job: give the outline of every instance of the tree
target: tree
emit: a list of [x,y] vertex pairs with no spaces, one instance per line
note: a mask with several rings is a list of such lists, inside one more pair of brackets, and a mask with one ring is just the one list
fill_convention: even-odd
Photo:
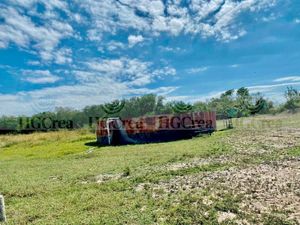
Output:
[[18,129],[19,125],[19,119],[17,117],[9,116],[2,116],[0,119],[0,134],[4,134],[8,132],[16,131]]
[[156,99],[156,104],[154,112],[156,115],[161,114],[164,112],[164,104],[163,100],[164,102],[164,97],[160,96],[159,95]]
[[228,110],[232,109],[233,107],[234,109],[235,102],[233,97],[234,91],[233,89],[227,91],[221,95],[220,100],[221,109],[223,114],[227,114]]
[[229,89],[231,90],[227,90],[225,93],[221,94],[221,98],[227,97],[232,98],[234,93],[234,89]]
[[209,111],[209,107],[207,103],[208,102],[204,102],[198,101],[200,102],[195,102],[194,105],[194,110],[195,112],[200,111]]
[[247,88],[243,87],[242,87],[238,89],[237,92],[237,97],[244,98],[246,98],[250,96],[249,91]]
[[149,94],[139,97],[134,97],[129,99],[125,101],[125,104],[123,110],[120,112],[121,118],[127,118],[143,116],[147,115],[151,115],[155,114],[155,110],[157,105],[157,96],[153,94]]
[[248,109],[247,108],[248,104],[249,106],[252,98],[251,97],[248,89],[244,87],[242,87],[237,90],[237,94],[236,105],[238,109],[240,116],[248,116],[250,113]]
[[287,89],[285,93],[285,97],[287,101],[286,102],[284,106],[285,108],[286,109],[291,112],[295,112],[298,107],[299,109],[300,105],[300,94],[297,90],[292,87],[287,87]]

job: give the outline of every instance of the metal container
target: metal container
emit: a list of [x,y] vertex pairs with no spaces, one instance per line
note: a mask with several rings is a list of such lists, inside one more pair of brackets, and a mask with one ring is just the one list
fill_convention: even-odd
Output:
[[159,115],[125,119],[115,118],[109,118],[98,121],[97,128],[97,140],[100,145],[115,145],[147,143],[170,141],[189,138],[204,133],[213,133],[216,129],[216,112],[195,112],[193,113],[177,114]]

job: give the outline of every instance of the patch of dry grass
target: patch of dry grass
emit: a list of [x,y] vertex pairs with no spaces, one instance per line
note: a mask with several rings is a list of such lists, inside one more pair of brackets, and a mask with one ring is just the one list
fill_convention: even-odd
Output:
[[2,148],[9,147],[11,146],[20,144],[25,145],[31,145],[31,146],[44,144],[46,142],[55,142],[64,140],[69,141],[75,141],[79,139],[82,139],[85,135],[90,137],[91,133],[87,130],[83,129],[79,130],[75,130],[71,131],[65,130],[49,132],[37,132],[29,134],[5,135],[0,135],[0,149]]

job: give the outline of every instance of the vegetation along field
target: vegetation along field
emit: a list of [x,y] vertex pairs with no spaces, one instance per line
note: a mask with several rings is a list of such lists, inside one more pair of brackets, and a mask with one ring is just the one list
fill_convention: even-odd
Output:
[[[166,143],[115,147],[95,147],[87,144],[95,141],[95,135],[85,130],[0,136],[0,192],[5,196],[8,224],[300,224],[300,114],[282,114],[274,116],[266,115],[234,120],[235,129],[219,131],[210,136],[197,137],[192,139]],[[218,123],[222,128],[222,122]]]

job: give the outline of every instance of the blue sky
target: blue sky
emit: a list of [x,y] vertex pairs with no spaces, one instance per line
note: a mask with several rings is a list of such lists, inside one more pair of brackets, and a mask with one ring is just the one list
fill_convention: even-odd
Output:
[[283,93],[287,86],[300,87],[300,2],[295,0],[97,0],[75,1],[2,0],[0,4],[0,115],[30,115],[41,111],[52,110],[61,106],[80,109],[86,106],[108,102],[112,100],[153,93],[165,96],[167,100],[202,101],[215,96],[228,89],[236,89],[243,86],[248,87],[252,93],[260,92],[268,98],[276,102],[283,102]]

